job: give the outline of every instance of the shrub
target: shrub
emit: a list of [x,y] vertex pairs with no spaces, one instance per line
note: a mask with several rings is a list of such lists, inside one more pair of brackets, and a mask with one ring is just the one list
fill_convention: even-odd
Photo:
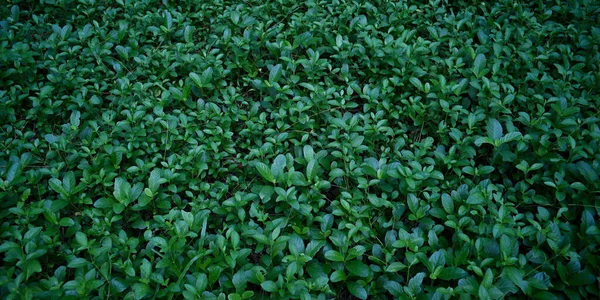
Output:
[[599,297],[600,251],[599,209],[600,181],[599,75],[600,71],[600,4],[589,0],[480,3],[476,1],[380,1],[324,0],[230,1],[72,0],[12,1],[0,10],[0,260],[0,297],[7,299],[151,298],[220,299],[418,299],[481,298],[591,299]]

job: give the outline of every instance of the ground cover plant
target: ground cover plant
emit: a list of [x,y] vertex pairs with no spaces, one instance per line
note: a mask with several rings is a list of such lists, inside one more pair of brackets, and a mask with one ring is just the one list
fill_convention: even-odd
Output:
[[588,0],[548,1],[390,1],[310,0],[242,1],[62,0],[10,1],[0,9],[0,297],[4,299],[491,299],[591,299],[600,297],[600,208],[600,119],[600,2]]

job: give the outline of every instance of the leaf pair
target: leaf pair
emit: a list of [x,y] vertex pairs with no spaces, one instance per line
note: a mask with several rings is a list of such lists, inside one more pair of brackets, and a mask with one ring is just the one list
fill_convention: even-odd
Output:
[[265,164],[261,162],[256,162],[255,164],[256,168],[261,176],[266,180],[274,184],[277,182],[277,178],[283,175],[284,167],[285,169],[287,159],[286,159],[285,155],[279,154],[275,159],[273,163],[270,167]]
[[502,126],[498,120],[494,118],[489,118],[486,129],[488,137],[480,137],[475,140],[475,145],[479,147],[483,144],[490,144],[498,147],[503,144],[513,141],[519,140],[523,135],[519,132],[510,132],[504,135]]

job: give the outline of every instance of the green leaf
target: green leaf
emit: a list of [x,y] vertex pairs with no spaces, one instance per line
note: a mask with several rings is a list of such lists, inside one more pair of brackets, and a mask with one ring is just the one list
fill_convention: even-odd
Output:
[[360,299],[367,299],[368,295],[367,292],[364,287],[357,283],[358,282],[354,282],[350,281],[352,282],[347,282],[347,286],[350,293],[356,297]]
[[27,231],[23,237],[24,241],[28,241],[36,237],[42,232],[43,228],[41,227],[32,227]]
[[299,256],[300,254],[304,252],[305,248],[304,242],[299,236],[295,235],[288,241],[288,246],[291,254],[295,256]]
[[494,140],[488,137],[478,137],[474,142],[474,144],[478,147],[479,147],[483,144],[490,144],[495,145]]
[[528,284],[527,281],[523,280],[523,276],[522,271],[514,267],[508,267],[504,269],[504,272],[508,279],[509,279],[524,292],[526,293],[528,288]]
[[0,244],[0,252],[4,252],[8,251],[12,249],[20,249],[21,247],[20,245],[14,242],[11,242],[7,241]]
[[35,273],[43,272],[42,271],[42,269],[41,265],[39,261],[34,259],[30,259],[24,264],[22,268],[26,275],[25,278],[28,279]]
[[315,153],[311,145],[305,145],[303,148],[303,156],[305,159],[305,160],[309,162],[314,160],[315,156]]
[[228,300],[243,300],[243,299],[239,294],[235,293],[231,294],[228,295]]
[[338,168],[334,168],[336,169],[331,170],[329,174],[329,177],[332,178],[337,178],[341,177],[345,175],[345,173],[342,169]]
[[132,288],[133,293],[134,292],[136,299],[140,299],[145,297],[145,296],[150,294],[152,291],[148,285],[144,283],[135,283]]
[[476,191],[471,193],[467,199],[466,203],[469,204],[474,205],[478,205],[484,203],[486,199],[482,193],[478,191]]
[[407,266],[404,264],[400,262],[395,262],[388,265],[385,270],[386,272],[390,272],[394,273],[402,270],[406,268]]
[[202,73],[201,78],[202,84],[205,85],[209,84],[212,80],[213,76],[213,68],[211,67],[209,67]]
[[116,214],[120,214],[124,211],[125,207],[125,205],[121,203],[115,203],[111,206],[113,209],[113,210]]
[[104,198],[100,198],[94,202],[94,207],[99,208],[112,208],[113,204],[113,203],[110,199]]
[[331,274],[330,279],[333,282],[339,282],[344,280],[347,278],[345,272],[342,270],[339,270],[335,271]]
[[270,292],[276,292],[278,289],[278,287],[276,283],[272,281],[266,281],[262,283],[261,282],[261,286],[265,291]]
[[133,201],[137,200],[140,196],[141,195],[144,188],[143,184],[138,182],[132,187],[129,196],[128,203],[130,203]]
[[494,278],[493,273],[491,269],[487,269],[481,283],[481,286],[488,288],[492,287],[493,282]]
[[492,173],[495,169],[494,167],[490,166],[484,166],[479,168],[479,173],[480,175],[484,175]]
[[325,244],[325,243],[326,242],[313,240],[307,245],[305,250],[305,254],[310,257],[313,258],[316,254]]
[[555,294],[547,291],[542,291],[533,295],[534,299],[547,300],[552,300],[559,299]]
[[434,252],[430,258],[429,257],[429,261],[433,266],[434,268],[440,266],[444,266],[446,262],[445,258],[445,254],[444,251],[440,250]]
[[515,253],[515,248],[514,248],[517,243],[514,239],[505,234],[503,234],[500,239],[500,250],[505,256],[509,257],[513,256],[514,251]]
[[67,264],[68,269],[69,268],[79,268],[87,265],[88,263],[85,259],[81,258],[76,258],[72,260]]
[[271,171],[275,178],[276,178],[280,177],[283,173],[284,169],[286,165],[286,159],[285,155],[279,154],[275,159],[272,165],[271,166]]
[[80,123],[80,121],[81,113],[78,111],[73,111],[70,116],[70,122],[72,126],[79,127]]
[[482,76],[483,69],[486,67],[487,60],[484,54],[478,54],[475,59],[473,65],[473,72],[478,78]]
[[442,269],[440,273],[438,274],[438,278],[442,280],[456,280],[467,277],[468,276],[468,272],[460,268],[456,267],[447,267]]
[[441,198],[443,207],[446,212],[446,213],[450,214],[454,212],[454,202],[452,198],[447,194],[442,194]]
[[416,212],[419,207],[419,201],[417,197],[413,194],[412,193],[408,195],[407,199],[407,203],[409,208],[411,212],[416,213]]
[[569,278],[569,285],[578,286],[588,286],[594,284],[596,281],[596,277],[587,271],[583,271],[575,274],[570,275]]
[[84,232],[77,232],[75,236],[75,239],[80,246],[85,247],[88,245],[88,239]]
[[271,69],[269,76],[269,81],[272,83],[278,82],[282,75],[281,68],[281,64],[274,65]]
[[64,196],[66,196],[68,193],[64,187],[63,188],[63,183],[59,180],[55,178],[51,178],[48,183],[49,183],[50,188],[56,192]]
[[43,136],[48,143],[53,144],[59,142],[61,137],[60,136],[56,136],[52,134],[47,134]]
[[584,161],[579,161],[577,164],[578,169],[581,174],[588,182],[593,183],[597,183],[599,179],[598,180],[598,175],[596,171],[594,170],[590,164]]
[[[21,165],[18,159],[11,159],[12,164],[10,166],[7,170],[6,173],[6,181],[10,183],[13,183],[21,173]],[[15,158],[17,157],[13,157],[11,158]]]
[[591,235],[600,235],[600,230],[597,226],[593,225],[586,229],[586,234]]
[[388,292],[392,294],[392,296],[400,298],[399,297],[405,294],[402,287],[399,282],[390,280],[387,280],[383,285],[383,286]]
[[199,75],[193,72],[192,71],[189,75],[189,76],[198,88],[203,86],[203,84],[202,80]]
[[370,272],[370,271],[369,267],[362,262],[357,260],[353,260],[353,261],[347,263],[346,266],[347,270],[353,275],[361,277],[365,277],[369,276]]
[[340,262],[344,261],[344,256],[339,252],[334,250],[330,250],[326,252],[325,253],[325,258],[332,261]]
[[144,258],[140,267],[140,274],[142,278],[148,278],[152,273],[152,264],[148,260]]
[[317,164],[315,160],[311,160],[308,162],[307,169],[307,177],[309,181],[311,181],[316,178],[317,172],[317,168],[318,168]]
[[498,140],[502,138],[503,134],[503,129],[499,121],[494,118],[490,118],[489,120],[488,118],[487,128],[486,126],[488,137],[493,140]]
[[492,299],[487,289],[482,285],[481,285],[478,290],[478,299],[487,300],[492,300]]
[[112,277],[114,278],[110,281],[111,285],[111,287],[115,293],[120,293],[124,291],[130,286],[128,282],[124,279],[120,277]]
[[68,195],[69,195],[74,191],[76,184],[76,182],[75,177],[73,172],[67,172],[63,178],[62,185]]
[[455,96],[458,96],[465,92],[465,86],[466,88],[469,82],[467,79],[463,78],[459,83],[454,85],[452,88],[452,92],[453,92]]
[[195,31],[193,26],[186,25],[184,28],[184,38],[186,42],[187,43],[191,43],[193,42],[193,38],[192,36],[194,31]]
[[421,272],[419,273],[418,273],[413,277],[409,280],[408,287],[413,293],[413,294],[417,294],[418,293],[422,290],[421,285],[422,287],[422,282],[425,277],[425,273]]
[[257,162],[255,165],[260,175],[265,179],[270,182],[275,183],[275,178],[270,168],[265,164],[261,162]]
[[386,201],[382,198],[375,196],[377,195],[372,194],[368,194],[368,199],[369,201],[374,207],[379,208],[385,205],[386,203]]
[[587,189],[587,188],[583,183],[579,182],[574,182],[570,184],[570,187],[577,190],[582,191],[588,190]]
[[148,181],[148,187],[152,193],[156,193],[158,190],[161,183],[161,179],[160,172],[158,169],[154,169],[150,174]]
[[520,139],[522,136],[523,135],[519,132],[509,132],[500,139],[501,144],[502,143],[506,143]]
[[126,205],[130,202],[129,201],[131,194],[131,185],[123,178],[119,178],[121,177],[115,179],[114,184],[114,189],[113,194],[115,197],[121,204]]
[[341,48],[343,44],[343,38],[342,36],[338,34],[336,37],[336,47]]
[[422,82],[417,78],[413,77],[412,76],[409,80],[419,91],[423,91],[424,90]]

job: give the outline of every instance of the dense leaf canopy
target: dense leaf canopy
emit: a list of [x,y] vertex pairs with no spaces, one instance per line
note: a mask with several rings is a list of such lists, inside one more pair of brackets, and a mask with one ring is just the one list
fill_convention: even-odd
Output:
[[29,1],[7,0],[0,10],[0,296],[5,299],[368,299],[514,299],[590,299],[600,297],[598,278],[600,271],[600,93],[600,2],[591,0],[515,1],[432,1],[287,0],[259,1],[47,0]]

